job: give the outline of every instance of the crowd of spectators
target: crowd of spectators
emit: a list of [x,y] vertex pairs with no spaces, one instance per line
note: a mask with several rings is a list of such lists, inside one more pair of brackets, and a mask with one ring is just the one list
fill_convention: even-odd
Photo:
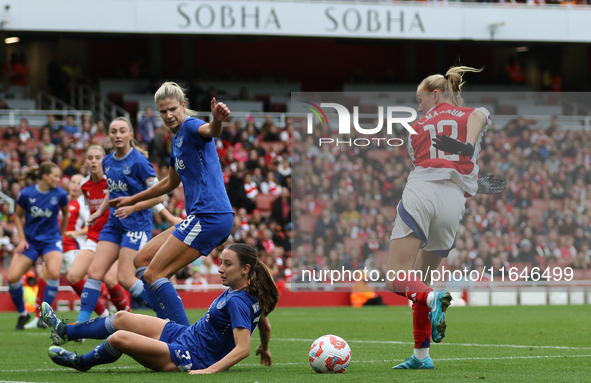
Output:
[[[498,129],[491,129],[486,133],[478,163],[481,175],[491,174],[507,180],[507,189],[499,195],[477,195],[467,200],[466,211],[457,235],[456,246],[443,264],[452,270],[492,268],[495,275],[500,267],[512,265],[534,267],[589,269],[591,250],[591,137],[588,132],[563,129],[554,117],[549,126],[538,126],[535,121],[519,118]],[[311,282],[302,278],[302,271],[308,270],[318,275],[324,270],[378,270],[383,278],[390,235],[396,213],[395,207],[399,201],[412,164],[405,147],[377,146],[378,140],[373,140],[369,146],[355,146],[348,143],[357,134],[354,129],[343,144],[318,144],[321,137],[338,138],[325,126],[316,126],[312,135],[294,133],[292,142],[294,163],[293,209],[295,228],[293,270],[294,282]]]

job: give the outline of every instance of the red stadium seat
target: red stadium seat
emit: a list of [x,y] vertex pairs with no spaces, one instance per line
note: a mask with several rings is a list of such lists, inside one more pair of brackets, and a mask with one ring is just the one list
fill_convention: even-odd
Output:
[[[301,234],[309,234],[307,235],[314,234],[316,228],[316,223],[318,218],[311,214],[298,215],[296,223],[297,228]],[[324,234],[326,233],[321,233]]]
[[540,210],[534,207],[528,207],[526,213],[527,217],[533,219],[536,225],[538,225],[542,224],[542,219],[543,211]]
[[540,210],[544,211],[548,210],[549,200],[539,199],[535,199],[533,200],[532,201],[532,207],[537,209]]
[[573,269],[573,280],[585,280],[586,278],[586,270],[578,269]]
[[264,216],[269,216],[271,213],[273,203],[277,196],[275,195],[259,193],[256,197],[256,208],[259,209]]
[[361,253],[362,248],[363,244],[367,241],[364,239],[358,238],[344,237],[343,240],[346,252],[347,251],[353,247],[357,247]]
[[560,199],[555,199],[553,200],[554,202],[557,210],[562,211],[564,210],[564,200]]
[[517,107],[514,105],[499,105],[497,109],[499,115],[516,115],[517,113]]

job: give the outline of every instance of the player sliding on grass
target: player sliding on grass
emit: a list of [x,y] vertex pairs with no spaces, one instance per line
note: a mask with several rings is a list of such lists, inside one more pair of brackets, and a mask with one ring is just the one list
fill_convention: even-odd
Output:
[[49,305],[44,303],[41,316],[51,329],[53,344],[62,344],[68,341],[82,338],[103,339],[107,340],[93,350],[81,356],[57,346],[49,347],[49,356],[56,364],[85,371],[97,365],[115,362],[123,354],[128,355],[144,366],[161,372],[188,371],[192,374],[212,373],[225,371],[250,355],[250,336],[258,324],[260,335],[260,342],[255,354],[261,356],[261,362],[270,367],[272,362],[269,344],[271,329],[267,316],[273,311],[278,300],[278,290],[268,269],[259,259],[254,248],[245,244],[232,244],[222,252],[219,270],[222,284],[230,288],[213,301],[206,315],[193,325],[188,326],[148,316],[121,311],[108,318],[98,318],[82,323],[67,325],[61,323]]
[[[478,159],[482,135],[491,125],[490,114],[485,108],[465,108],[460,93],[463,84],[462,77],[465,72],[481,72],[477,69],[461,66],[450,68],[445,75],[432,75],[423,80],[418,87],[416,95],[420,111],[426,114],[412,126],[418,134],[409,136],[409,153],[415,167],[410,174],[400,202],[397,208],[398,212],[392,232],[387,267],[389,271],[387,283],[388,289],[413,301],[413,332],[415,344],[414,354],[404,362],[392,367],[396,369],[434,369],[434,363],[429,355],[430,335],[434,342],[440,342],[445,335],[446,323],[446,311],[452,300],[450,293],[444,290],[433,291],[429,286],[431,280],[427,271],[436,269],[441,261],[454,246],[459,224],[464,214],[465,196],[472,196],[477,193],[497,193],[504,188],[504,181],[485,177],[478,179]],[[417,275],[408,272],[412,270],[423,272]]]

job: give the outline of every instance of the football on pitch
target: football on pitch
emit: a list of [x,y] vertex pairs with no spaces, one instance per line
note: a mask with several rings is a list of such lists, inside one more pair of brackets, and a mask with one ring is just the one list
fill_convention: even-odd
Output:
[[334,335],[324,335],[314,341],[310,348],[309,357],[310,366],[318,373],[341,373],[345,371],[351,362],[351,349],[345,340],[338,336]]

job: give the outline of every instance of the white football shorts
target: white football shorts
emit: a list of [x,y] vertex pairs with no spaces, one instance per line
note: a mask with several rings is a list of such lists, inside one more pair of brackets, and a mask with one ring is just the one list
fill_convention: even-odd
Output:
[[71,250],[63,254],[62,260],[62,264],[60,273],[63,275],[66,275],[70,268],[79,251],[78,249],[74,250]]
[[96,252],[97,244],[98,243],[90,239],[87,239],[83,246],[80,250],[89,250],[95,252]]
[[437,254],[443,257],[447,257],[448,253],[455,245],[455,240],[460,222],[465,212],[466,199],[462,189],[452,181],[448,180],[435,181],[413,180],[406,185],[400,202],[397,207],[397,215],[390,240],[407,237],[412,232],[423,241],[423,249]]

